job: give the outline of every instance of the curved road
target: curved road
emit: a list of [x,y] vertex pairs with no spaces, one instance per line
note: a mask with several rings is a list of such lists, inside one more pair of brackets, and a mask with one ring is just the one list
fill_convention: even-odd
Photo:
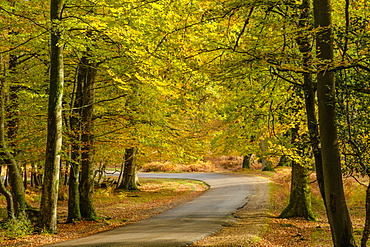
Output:
[[269,180],[260,177],[252,176],[241,176],[229,174],[207,173],[140,173],[139,177],[176,178],[200,180],[206,182],[211,188],[194,199],[148,219],[144,220],[119,228],[105,232],[65,242],[58,243],[50,246],[156,246],[160,247],[169,246],[184,246],[213,233],[221,228],[224,223],[231,219],[232,214],[239,208],[244,206],[248,201],[248,197],[254,194],[255,186],[268,186]]

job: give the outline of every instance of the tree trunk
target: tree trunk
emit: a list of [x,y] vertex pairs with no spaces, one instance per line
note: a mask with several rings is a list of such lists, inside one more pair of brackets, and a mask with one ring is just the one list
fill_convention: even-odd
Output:
[[120,171],[117,181],[117,190],[118,188],[121,184],[121,182],[123,179],[124,166],[125,162],[125,155],[123,158],[123,161],[121,162]]
[[74,221],[78,221],[81,220],[80,204],[79,185],[79,163],[76,163],[73,159],[71,163],[71,164],[69,180],[69,187],[68,206],[68,210],[67,223],[70,223]]
[[118,187],[117,189],[121,189],[130,191],[135,190],[139,190],[137,186],[138,182],[137,176],[136,157],[137,148],[136,147],[132,147],[130,148],[126,148],[125,157],[123,178],[121,183]]
[[42,188],[42,194],[40,207],[41,213],[40,227],[43,232],[53,233],[57,233],[57,208],[60,162],[60,156],[62,141],[62,103],[64,79],[64,75],[62,29],[61,25],[62,17],[62,11],[64,4],[64,0],[51,0],[50,5],[50,16],[52,25],[50,43],[51,48],[50,67],[50,84],[48,110],[47,139],[46,154],[44,172],[44,180]]
[[291,187],[289,204],[288,205],[279,216],[280,218],[303,217],[309,220],[314,220],[314,216],[312,211],[311,202],[311,194],[310,181],[309,176],[310,172],[308,168],[299,164],[298,162],[292,161],[292,170]]
[[[314,157],[316,174],[319,187],[321,195],[325,204],[324,180],[323,176],[322,159],[321,154],[319,134],[318,125],[316,117],[315,91],[315,86],[313,81],[312,74],[306,72],[303,76],[304,82],[303,86],[304,94],[305,107],[307,120],[307,125],[309,134],[310,142],[313,152]],[[308,35],[303,31],[296,39],[302,57],[303,69],[309,70],[312,63],[312,46]],[[311,11],[310,0],[303,0],[301,7],[302,9],[298,24],[298,28],[305,30],[310,29]]]
[[[5,90],[4,85],[5,83],[3,77],[2,79],[3,73],[3,60],[1,56],[0,58],[0,148],[4,149],[5,151],[1,153],[2,156],[6,156],[5,152],[6,152],[5,148],[6,148],[5,143]],[[5,178],[0,177],[0,193],[3,194],[6,199],[7,203],[7,210],[8,218],[15,218],[15,213],[14,202],[12,194],[8,190],[5,185],[4,182]],[[3,167],[0,167],[0,171],[1,169]]]
[[[292,162],[292,166],[291,187],[289,204],[283,211],[279,217],[282,218],[303,217],[309,220],[314,220],[314,216],[312,212],[311,198],[310,175],[310,171],[308,167],[297,162],[293,160]],[[298,136],[298,132],[299,128],[297,127],[291,129],[292,134],[291,135],[293,145]]]
[[259,147],[260,145],[260,149],[262,152],[262,157],[260,157],[260,158],[262,165],[262,171],[274,171],[273,167],[272,166],[272,162],[268,160],[267,159],[264,153],[266,152],[266,140],[260,140]]
[[250,169],[250,160],[252,155],[250,153],[249,155],[245,155],[243,158],[242,167],[244,169]]
[[[18,102],[17,87],[10,87],[10,91],[9,95],[10,101],[10,106],[6,108],[5,97],[6,99],[5,86],[5,80],[1,78],[1,113],[0,146],[3,150],[4,160],[8,167],[8,176],[9,182],[11,186],[12,200],[12,206],[15,211],[15,215],[20,218],[26,217],[26,210],[29,206],[26,200],[22,174],[20,166],[15,159],[14,154],[9,151],[11,148],[16,155],[16,146],[13,141],[7,142],[5,132],[7,132],[7,137],[11,140],[17,136],[19,123],[18,110]],[[16,56],[10,56],[10,61],[9,68],[13,74],[18,62]],[[1,77],[5,74],[3,61],[1,56]],[[7,131],[5,125],[5,110],[9,119],[7,122]]]
[[81,140],[82,144],[81,153],[81,168],[80,195],[80,208],[82,217],[93,220],[97,217],[93,203],[93,199],[94,179],[93,181],[94,169],[93,157],[94,149],[94,131],[93,118],[95,94],[95,77],[97,72],[96,63],[91,63],[87,57],[83,57],[81,60],[84,75],[83,88],[83,104],[81,121],[82,119],[82,133]]
[[363,233],[361,240],[361,247],[366,247],[368,239],[370,235],[370,181],[367,187],[366,194],[365,206],[366,204],[366,210],[365,225]]
[[3,194],[6,199],[7,205],[7,213],[8,219],[13,219],[15,218],[15,214],[14,201],[13,197],[11,193],[6,187],[4,184],[4,181],[1,177],[0,180],[0,193]]
[[[22,173],[20,164],[16,160],[16,156],[19,152],[19,148],[17,147],[15,139],[17,138],[19,125],[19,102],[18,96],[19,86],[17,81],[12,81],[8,89],[8,95],[5,94],[5,82],[3,78],[2,83],[2,101],[3,99],[2,106],[3,115],[6,110],[7,122],[3,118],[4,124],[2,131],[1,129],[3,137],[0,145],[13,151],[8,150],[4,151],[5,156],[4,160],[8,167],[8,177],[14,201],[14,205],[16,216],[23,219],[25,216],[26,209],[30,207],[26,200]],[[15,55],[10,55],[9,62],[9,72],[14,75],[16,72],[16,68],[19,63],[19,57]],[[1,74],[4,75],[4,65],[2,60],[1,63]],[[6,98],[8,99],[8,104],[4,103]],[[6,136],[9,140],[5,140]]]
[[288,156],[284,155],[282,155],[277,166],[281,166],[279,167],[286,166],[292,166],[291,163],[291,161]]
[[326,207],[327,214],[331,230],[334,246],[339,247],[345,247],[356,246],[353,235],[353,229],[344,195],[340,157],[338,145],[335,111],[335,91],[334,72],[327,70],[333,60],[333,41],[331,28],[332,24],[331,19],[331,5],[329,0],[314,0],[314,11],[315,27],[319,29],[316,35],[316,44],[317,56],[325,65],[320,67],[321,71],[317,74],[318,94],[319,126],[322,154],[323,171],[325,195]]
[[6,163],[8,163],[9,170],[9,174],[8,174],[11,187],[11,191],[14,197],[14,204],[16,215],[16,216],[20,218],[24,218],[26,214],[26,209],[30,207],[26,201],[25,192],[22,173],[19,165],[16,161],[13,155],[9,153],[8,155],[7,153]]
[[311,146],[313,151],[315,166],[316,175],[321,195],[323,200],[325,204],[324,176],[323,173],[322,157],[320,145],[320,139],[317,120],[316,116],[315,101],[315,90],[312,78],[312,75],[306,74],[304,76],[304,84],[305,102],[305,106],[307,119],[307,123]]
[[82,109],[83,105],[82,101],[83,89],[83,85],[86,75],[84,65],[80,63],[78,68],[77,77],[75,88],[73,107],[70,118],[70,126],[72,143],[71,146],[71,162],[70,167],[69,190],[68,211],[67,222],[79,221],[82,218],[80,208],[80,201],[79,182],[80,178],[81,148],[81,134],[82,130],[81,121]]

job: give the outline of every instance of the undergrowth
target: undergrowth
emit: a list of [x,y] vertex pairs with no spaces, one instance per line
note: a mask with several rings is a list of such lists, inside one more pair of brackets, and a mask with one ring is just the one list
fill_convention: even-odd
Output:
[[[295,241],[293,246],[332,246],[330,228],[327,220],[325,208],[314,173],[311,176],[311,193],[312,209],[316,218],[316,222],[308,222],[301,218],[281,219],[277,218],[282,211],[289,204],[290,182],[290,168],[278,168],[276,174],[268,177],[274,182],[270,184],[270,201],[269,214],[272,218],[265,236],[271,244],[277,244],[277,246],[289,238],[292,242],[292,236],[301,236],[301,239]],[[354,178],[344,178],[343,181],[347,205],[350,213],[354,231],[354,236],[358,244],[363,231],[365,215],[365,206],[364,201],[365,199],[366,187],[359,184]],[[279,232],[279,240],[276,235],[276,241],[267,235],[272,232]],[[368,181],[362,181],[365,183]]]
[[187,165],[178,164],[171,162],[153,162],[146,164],[142,166],[141,171],[146,172],[213,172],[217,170],[216,166],[213,163],[209,162],[198,161],[198,162]]
[[15,219],[11,219],[4,221],[1,225],[1,229],[0,233],[2,238],[7,237],[5,238],[14,239],[20,238],[33,233],[34,229],[34,228],[32,224],[28,219],[24,218],[13,218]]

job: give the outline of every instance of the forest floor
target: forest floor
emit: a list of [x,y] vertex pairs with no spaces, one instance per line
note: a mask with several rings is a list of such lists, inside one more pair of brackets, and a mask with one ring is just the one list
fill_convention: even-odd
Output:
[[[262,211],[253,205],[246,205],[235,213],[235,219],[234,223],[223,227],[222,229],[214,234],[196,242],[191,246],[218,246],[229,247],[233,246],[266,247],[270,246],[279,247],[326,247],[333,246],[331,238],[330,227],[328,223],[325,210],[316,180],[315,173],[311,173],[312,206],[315,217],[315,221],[309,221],[302,218],[297,218],[283,219],[279,218],[280,214],[288,204],[289,200],[291,169],[286,167],[278,168],[273,172],[262,172],[255,170],[251,170],[243,173],[258,175],[271,179],[269,194],[270,198],[268,207]],[[343,179],[345,190],[345,194],[353,226],[356,243],[360,243],[364,225],[365,213],[365,207],[364,200],[366,191],[366,187],[357,182],[359,179],[364,185],[369,182],[359,178],[355,179],[350,177]]]
[[[191,246],[248,246],[255,247],[278,246],[332,246],[331,241],[330,229],[325,215],[325,211],[318,192],[317,183],[312,182],[312,198],[313,210],[316,215],[316,221],[307,221],[301,218],[285,219],[278,218],[279,214],[288,203],[290,186],[290,168],[279,168],[274,172],[261,172],[256,169],[245,171],[231,171],[241,174],[249,174],[266,177],[271,180],[269,192],[263,191],[264,195],[269,193],[270,198],[267,208],[259,207],[257,199],[255,204],[248,203],[234,214],[234,220],[224,225],[222,229],[214,234],[196,242]],[[40,235],[36,234],[16,239],[9,239],[0,235],[0,246],[39,246],[84,236],[111,229],[146,218],[150,217],[193,198],[206,190],[205,185],[199,182],[161,179],[142,179],[141,192],[116,192],[108,188],[98,188],[95,195],[96,209],[100,217],[96,222],[86,221],[77,222],[73,224],[63,224],[67,215],[67,200],[60,201],[58,209],[59,233],[54,235]],[[364,205],[363,201],[365,189],[349,178],[344,180],[346,187],[346,194],[356,237],[358,243],[362,233],[364,214]],[[33,198],[35,204],[40,199],[37,192],[29,192],[29,198]],[[4,201],[0,198],[0,208],[3,208]],[[311,180],[315,181],[314,173]]]
[[[58,234],[51,235],[45,234],[35,234],[22,237],[10,238],[5,236],[5,232],[0,229],[0,246],[39,246],[68,240],[85,236],[112,229],[150,217],[160,213],[180,204],[190,200],[209,188],[205,184],[198,181],[189,180],[167,179],[141,179],[140,191],[128,192],[118,191],[114,191],[110,188],[97,188],[94,197],[96,211],[99,217],[96,221],[81,221],[69,224],[65,224],[67,217],[67,200],[60,200],[58,203]],[[28,198],[33,200],[32,205],[36,207],[40,200],[40,195],[38,191],[34,192],[28,191]],[[0,218],[5,217],[5,201],[0,196]],[[17,229],[12,230],[17,232]]]

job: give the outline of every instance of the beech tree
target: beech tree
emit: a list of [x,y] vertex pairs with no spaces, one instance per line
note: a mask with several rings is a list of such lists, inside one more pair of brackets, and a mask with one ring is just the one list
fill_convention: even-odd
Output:
[[136,157],[137,150],[136,146],[131,148],[127,148],[124,157],[124,170],[123,177],[121,183],[117,188],[118,189],[128,190],[130,191],[134,190],[138,190],[137,170]]
[[93,118],[95,95],[95,79],[97,71],[97,64],[89,61],[89,58],[83,58],[82,62],[83,70],[86,72],[82,72],[83,79],[82,108],[82,114],[81,118],[82,124],[81,129],[82,133],[81,138],[82,145],[81,152],[81,169],[80,192],[80,208],[82,217],[89,219],[96,219],[96,214],[93,203],[92,194],[93,196],[94,184],[93,178],[94,170],[93,156],[94,150],[94,131]]
[[[0,55],[0,108],[0,144],[1,152],[8,152],[7,149],[5,138],[5,91],[4,66],[3,57],[4,56]],[[14,197],[5,185],[4,181],[1,177],[0,180],[0,193],[3,194],[6,199],[7,205],[7,214],[9,219],[14,219],[16,215],[15,210],[14,201]],[[3,169],[3,166],[1,166],[1,169]],[[6,154],[7,156],[10,154]]]
[[[45,164],[45,169],[42,202],[42,227],[44,231],[56,232],[56,199],[60,162],[70,165],[68,223],[83,218],[94,219],[98,213],[94,211],[92,194],[94,165],[97,161],[117,163],[125,149],[126,178],[121,184],[124,189],[135,189],[135,164],[152,160],[176,159],[183,162],[201,158],[210,150],[218,154],[243,155],[258,154],[265,164],[271,164],[267,157],[284,155],[293,158],[291,198],[284,217],[301,216],[312,218],[309,208],[309,174],[314,156],[318,181],[327,207],[335,244],[344,246],[353,242],[348,212],[343,204],[343,190],[335,187],[340,184],[341,168],[338,148],[329,144],[336,144],[335,121],[333,71],[351,68],[357,72],[348,73],[342,83],[355,92],[367,93],[368,88],[349,81],[362,75],[361,82],[366,82],[364,60],[366,46],[352,46],[349,36],[354,30],[348,14],[342,37],[337,33],[338,51],[346,58],[333,63],[329,17],[328,2],[315,0],[316,29],[311,30],[310,1],[294,2],[288,1],[144,1],[70,1],[65,6],[63,1],[51,0],[51,58],[47,59],[43,51],[48,44],[41,33],[48,32],[42,12],[42,4],[26,15],[13,6],[0,6],[1,13],[12,18],[6,26],[21,20],[28,20],[33,25],[14,25],[14,34],[8,36],[6,51],[9,56],[5,63],[9,78],[2,77],[2,94],[7,87],[10,106],[2,109],[2,114],[8,113],[2,129],[1,147],[15,181],[21,181],[20,163],[14,154],[20,150],[24,153],[24,161],[37,168],[38,155],[45,145],[40,139],[44,134],[43,109],[45,70],[51,68],[48,119],[48,134]],[[347,93],[340,122],[355,124],[345,130],[340,128],[346,164],[343,168],[365,174],[368,169],[364,162],[367,158],[362,152],[368,139],[367,122],[358,123],[359,113],[366,110]],[[12,183],[13,196],[0,182],[0,191],[7,197],[9,217],[16,211],[23,211],[22,187]],[[317,72],[320,102],[320,133],[325,156],[321,157],[320,139],[315,109],[316,77]],[[368,23],[357,16],[352,22],[363,23],[359,29],[365,30],[354,38],[358,44],[366,44]],[[61,148],[61,95],[66,95],[64,102],[65,146]],[[19,71],[32,71],[33,76],[27,76],[27,94],[22,95],[18,89],[25,88],[23,84],[17,84],[22,75]],[[317,60],[313,55],[312,37],[317,32]],[[357,62],[349,59],[358,49]],[[362,137],[364,145],[354,138],[355,133]],[[24,122],[33,123],[25,128],[18,128]],[[37,5],[31,1],[24,1],[25,6]],[[352,167],[348,164],[350,160],[357,165]],[[61,159],[61,153],[66,153],[65,160]],[[367,219],[366,237],[370,223]],[[27,27],[26,31],[19,32],[23,26]],[[29,56],[26,64],[20,63]],[[62,62],[67,59],[65,70]],[[11,155],[5,155],[8,147]]]
[[[301,5],[296,7],[301,11],[297,21],[295,21],[297,29],[299,30],[295,41],[298,45],[299,51],[302,57],[302,68],[305,72],[303,74],[303,85],[301,84],[298,90],[304,92],[299,94],[300,101],[304,103],[306,116],[309,141],[314,159],[318,183],[324,199],[323,179],[322,172],[321,151],[319,147],[319,142],[318,127],[316,118],[315,95],[315,89],[312,75],[309,71],[311,70],[312,58],[312,45],[310,41],[310,32],[313,27],[310,25],[311,17],[311,12],[310,1],[304,0]],[[304,217],[311,220],[314,219],[313,213],[311,208],[310,171],[310,164],[304,164],[305,156],[312,156],[309,154],[305,154],[306,142],[302,145],[298,145],[297,148],[302,155],[297,159],[292,159],[292,167],[291,188],[289,204],[279,216],[283,218],[292,217]],[[298,133],[296,129],[300,127],[292,128],[292,142],[297,137]]]
[[319,111],[319,127],[322,152],[323,171],[326,207],[327,214],[331,230],[334,246],[356,246],[354,241],[352,224],[350,218],[344,195],[342,178],[340,157],[337,132],[335,111],[335,90],[334,71],[327,71],[334,59],[333,50],[333,45],[331,9],[331,3],[327,0],[313,0],[315,27],[319,29],[316,35],[317,58],[321,61],[320,71],[317,76],[318,105]]
[[[368,30],[369,30],[367,16],[369,6],[362,2],[354,2],[346,1],[337,4],[333,3],[335,9],[339,8],[344,10],[343,14],[338,17],[334,18],[334,28],[336,36],[335,44],[341,52],[337,58],[342,64],[346,64],[347,69],[343,70],[337,71],[335,76],[337,93],[337,107],[336,109],[338,121],[338,137],[341,141],[340,146],[342,161],[342,168],[345,176],[352,176],[359,182],[361,186],[367,187],[365,197],[365,206],[366,210],[365,223],[361,241],[361,246],[366,247],[370,231],[370,193],[369,184],[365,185],[358,180],[362,177],[369,177],[368,169],[369,157],[369,152],[368,147],[369,139],[368,117],[369,93],[367,79],[369,71],[369,52],[367,48],[367,44],[369,39]],[[359,64],[355,61],[361,61]]]
[[[1,143],[1,159],[8,168],[7,180],[10,185],[10,191],[13,197],[13,204],[16,216],[20,219],[27,219],[26,210],[30,208],[25,195],[25,184],[23,180],[21,164],[23,163],[20,157],[24,151],[21,144],[22,136],[21,128],[22,118],[21,114],[23,111],[21,93],[30,89],[29,85],[24,85],[24,79],[20,80],[24,75],[22,70],[23,64],[33,58],[32,52],[24,48],[18,48],[21,44],[25,44],[24,37],[24,31],[19,27],[23,25],[25,29],[29,28],[28,23],[21,19],[20,15],[29,14],[23,6],[15,1],[5,1],[1,8],[0,18],[2,19],[1,42],[2,46],[1,55],[2,96],[3,104],[2,113],[4,116],[4,124],[1,131],[3,136]],[[14,24],[14,19],[19,20],[19,26]]]
[[62,37],[63,30],[62,25],[62,17],[64,4],[64,0],[52,0],[50,3],[50,17],[51,23],[50,46],[50,84],[49,93],[48,116],[48,127],[46,153],[44,172],[44,180],[42,188],[42,194],[40,208],[41,213],[40,227],[43,231],[51,233],[57,233],[57,206],[59,179],[62,139],[62,105],[64,78],[63,44]]

